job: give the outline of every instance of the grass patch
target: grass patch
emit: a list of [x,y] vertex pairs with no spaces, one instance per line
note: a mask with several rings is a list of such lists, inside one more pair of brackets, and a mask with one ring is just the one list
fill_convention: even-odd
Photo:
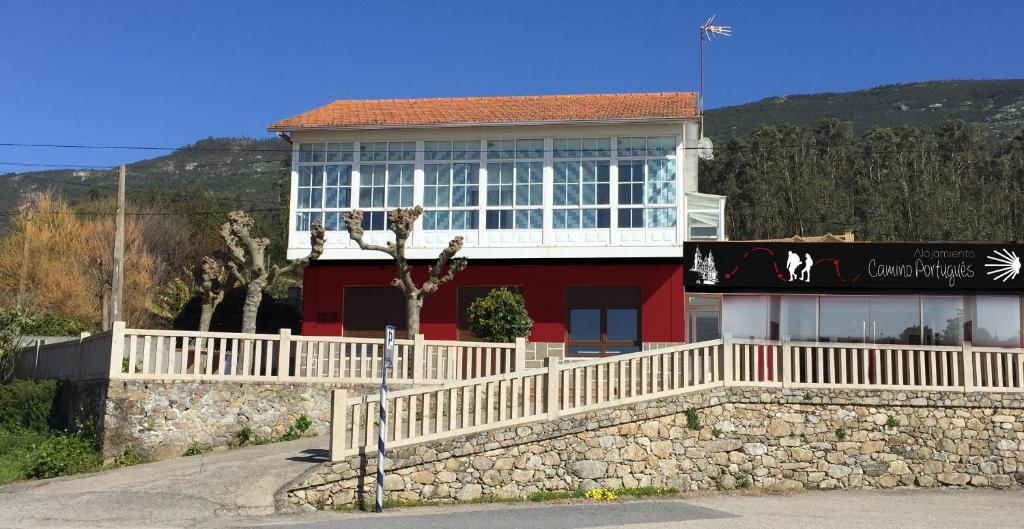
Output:
[[[649,487],[608,489],[602,488],[587,490],[580,489],[572,490],[538,491],[526,497],[515,498],[492,496],[483,496],[470,500],[384,500],[383,509],[453,505],[531,502],[545,502],[581,499],[587,499],[595,501],[611,501],[622,498],[637,498],[670,495],[679,493],[677,488],[647,486]],[[358,511],[373,512],[375,503],[362,504],[358,503],[331,505],[330,510],[350,512]]]
[[573,491],[565,491],[561,490],[551,491],[540,491],[533,493],[527,499],[532,502],[541,502],[583,498],[587,492],[581,489],[578,489]]
[[103,458],[98,449],[98,441],[93,430],[86,426],[81,426],[78,432],[64,432],[48,438],[34,446],[29,458],[29,465],[27,469],[26,476],[30,478],[49,478],[80,473],[102,468]]
[[0,387],[0,483],[4,483],[32,478],[47,478],[95,470],[102,467],[102,459],[95,425],[90,422],[79,424],[74,432],[55,429],[54,404],[58,391],[58,383],[51,381],[40,382],[17,380]]
[[185,450],[182,455],[186,457],[201,455],[203,452],[202,448],[199,446],[197,442],[193,442],[188,449]]
[[0,431],[0,483],[6,483],[26,479],[31,460],[32,453],[36,445],[40,444],[48,438],[50,434],[37,432],[33,430],[16,427],[2,427]]
[[305,432],[310,428],[312,424],[310,419],[304,415],[300,415],[284,434],[278,436],[268,437],[261,437],[255,434],[251,428],[247,426],[242,428],[236,435],[240,446],[244,446],[248,444],[255,445],[262,445],[300,439]]
[[132,444],[128,444],[124,452],[120,455],[114,457],[113,466],[120,467],[134,466],[135,465],[150,462],[151,459],[147,456],[136,452]]
[[669,495],[679,493],[678,489],[671,487],[659,487],[647,486],[649,487],[630,488],[612,489],[619,497],[645,497]]

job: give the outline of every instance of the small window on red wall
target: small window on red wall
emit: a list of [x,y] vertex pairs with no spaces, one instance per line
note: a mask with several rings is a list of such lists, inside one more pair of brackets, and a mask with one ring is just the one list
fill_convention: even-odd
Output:
[[348,337],[383,338],[386,325],[395,325],[399,339],[407,337],[407,322],[404,296],[397,288],[390,286],[349,286],[344,288],[343,315],[343,334]]
[[570,287],[566,289],[566,344],[568,354],[586,356],[615,354],[639,351],[641,347],[641,326],[642,306],[641,291],[639,287]]

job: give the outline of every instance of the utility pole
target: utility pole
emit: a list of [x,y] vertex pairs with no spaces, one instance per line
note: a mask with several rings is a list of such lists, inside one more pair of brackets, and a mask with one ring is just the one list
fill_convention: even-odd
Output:
[[27,207],[26,216],[26,221],[23,236],[23,258],[20,275],[19,290],[17,300],[17,305],[21,306],[24,302],[28,272],[29,260],[29,247],[30,235],[34,203],[29,203]]
[[115,223],[115,236],[113,252],[111,291],[111,310],[110,325],[117,321],[123,321],[123,313],[122,309],[123,297],[124,246],[125,242],[125,193],[126,165],[119,165],[117,195],[117,207]]

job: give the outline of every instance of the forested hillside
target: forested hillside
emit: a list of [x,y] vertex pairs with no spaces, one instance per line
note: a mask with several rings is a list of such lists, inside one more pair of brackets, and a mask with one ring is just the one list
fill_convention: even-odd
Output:
[[731,239],[756,239],[853,231],[860,240],[1001,240],[1024,239],[1024,135],[1019,131],[1012,139],[997,139],[985,133],[980,125],[953,120],[934,127],[874,128],[859,138],[850,123],[828,118],[810,126],[767,125],[750,134],[717,144],[714,161],[703,162],[700,171],[701,191],[727,195],[727,233]]
[[853,123],[855,135],[861,136],[875,127],[916,126],[933,126],[948,120],[958,119],[979,124],[994,137],[1010,137],[1024,126],[1024,80],[969,80],[935,81],[889,85],[854,92],[779,96],[741,105],[708,110],[706,114],[706,134],[717,139],[748,135],[763,125],[812,125],[825,118],[833,118]]

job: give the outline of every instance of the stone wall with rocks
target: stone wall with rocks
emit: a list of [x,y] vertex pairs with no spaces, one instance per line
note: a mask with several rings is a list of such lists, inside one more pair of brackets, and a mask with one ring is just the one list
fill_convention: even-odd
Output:
[[[326,434],[329,424],[331,385],[303,383],[235,383],[208,381],[196,382],[110,381],[107,388],[102,430],[104,456],[109,458],[123,453],[130,444],[135,451],[159,460],[180,456],[194,443],[204,451],[224,449],[238,444],[237,433],[247,425],[257,437],[272,437],[284,434],[299,416],[306,415],[312,423],[306,435]],[[347,387],[358,395],[377,392],[375,385]]]
[[553,357],[561,359],[564,358],[564,343],[560,342],[531,342],[527,341],[525,345],[525,365],[527,369],[532,369],[545,367],[547,357]]
[[[649,486],[673,487],[683,491],[738,487],[806,489],[963,486],[1020,488],[1024,482],[1024,396],[1017,394],[844,390],[816,390],[722,388],[526,424],[390,451],[384,485],[389,500],[469,500],[483,496],[524,497],[538,491]],[[356,457],[316,467],[290,486],[289,502],[323,509],[333,504],[374,501],[376,457]],[[686,411],[695,408],[700,428],[689,429]]]

